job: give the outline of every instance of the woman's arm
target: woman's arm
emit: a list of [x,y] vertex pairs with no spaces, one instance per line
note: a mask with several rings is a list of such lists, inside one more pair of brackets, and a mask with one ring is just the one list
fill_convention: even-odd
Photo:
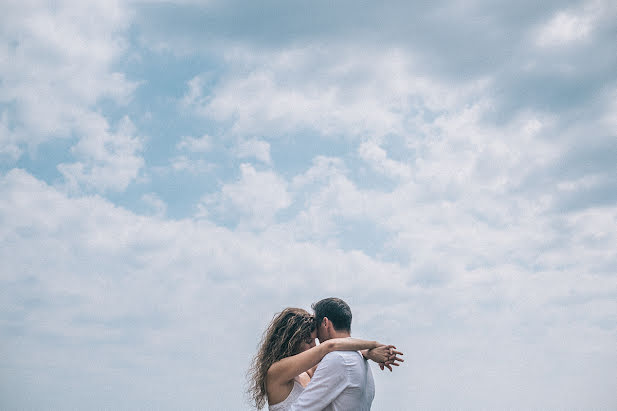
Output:
[[301,373],[309,370],[318,364],[325,355],[333,351],[356,351],[375,348],[382,345],[374,341],[369,341],[350,338],[334,338],[300,353],[280,360],[270,366],[267,376],[269,383],[279,384],[288,382]]
[[347,338],[335,338],[325,341],[324,344],[329,344],[333,347],[329,351],[357,351],[376,348],[382,346],[382,344],[376,341],[371,341],[359,339],[349,337]]

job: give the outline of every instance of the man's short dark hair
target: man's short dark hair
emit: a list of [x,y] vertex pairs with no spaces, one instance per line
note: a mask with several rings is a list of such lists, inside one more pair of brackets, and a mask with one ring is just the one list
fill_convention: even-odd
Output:
[[344,301],[338,298],[332,297],[330,298],[326,298],[312,304],[312,309],[314,310],[316,323],[318,327],[323,320],[326,316],[332,323],[336,331],[345,331],[350,332],[351,328],[352,314],[349,305]]

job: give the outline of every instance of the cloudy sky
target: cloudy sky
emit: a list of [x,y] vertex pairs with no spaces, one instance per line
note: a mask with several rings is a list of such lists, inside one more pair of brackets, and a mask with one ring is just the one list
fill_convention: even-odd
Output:
[[264,328],[275,313],[288,305],[304,307],[325,296],[347,299],[354,312],[353,335],[398,345],[408,361],[390,375],[373,366],[377,389],[373,410],[444,409],[613,409],[617,408],[617,5],[613,0],[584,1],[296,2],[66,0],[60,1],[4,0],[0,22],[0,409],[252,409],[245,396],[245,373]]

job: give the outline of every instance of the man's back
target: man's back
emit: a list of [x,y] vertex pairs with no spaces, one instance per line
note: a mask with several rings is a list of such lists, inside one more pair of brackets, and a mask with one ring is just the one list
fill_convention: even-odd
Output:
[[292,410],[309,410],[347,411],[351,410],[364,411],[370,410],[375,392],[373,377],[369,365],[359,352],[351,351],[336,351],[328,354],[321,361],[310,383],[294,404]]

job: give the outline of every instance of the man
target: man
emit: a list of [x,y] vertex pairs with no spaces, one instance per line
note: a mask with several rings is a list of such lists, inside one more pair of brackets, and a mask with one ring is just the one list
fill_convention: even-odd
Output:
[[[323,410],[334,411],[369,411],[375,394],[374,380],[369,366],[363,356],[359,352],[351,351],[335,351],[326,355],[319,364],[309,384],[292,407],[292,411],[319,411]],[[335,338],[350,337],[352,314],[350,308],[343,300],[336,298],[326,298],[312,305],[317,326],[317,333],[320,343]]]

